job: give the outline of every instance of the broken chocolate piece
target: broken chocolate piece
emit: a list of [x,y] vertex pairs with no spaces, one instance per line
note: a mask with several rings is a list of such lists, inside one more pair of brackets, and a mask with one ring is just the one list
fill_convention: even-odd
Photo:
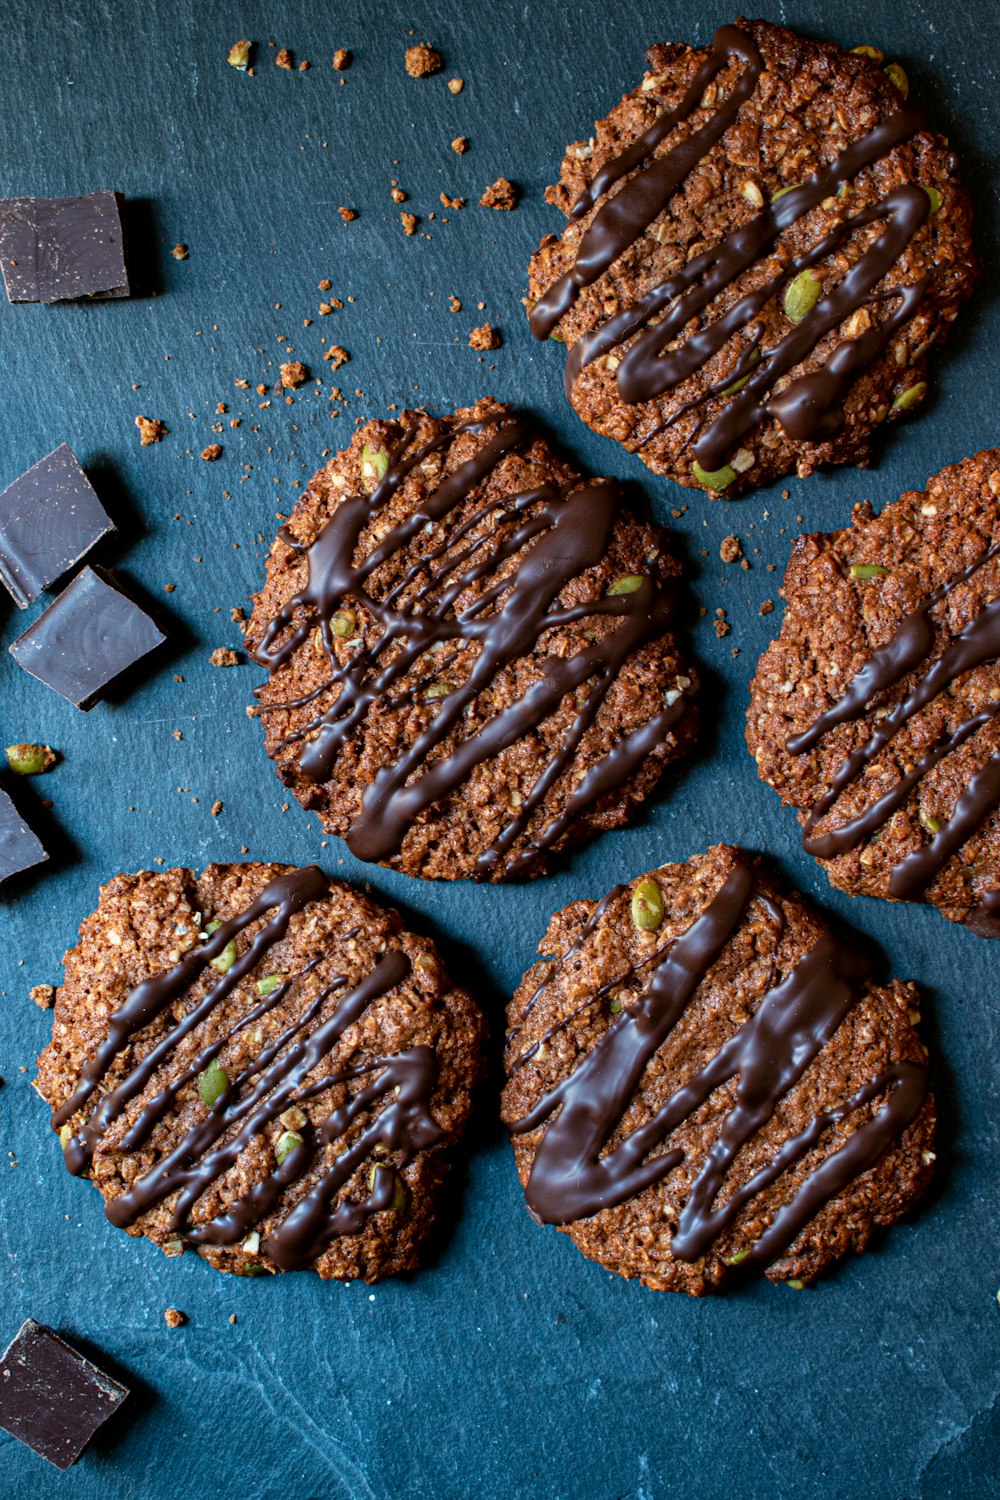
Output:
[[32,626],[8,648],[21,666],[79,708],[89,709],[108,685],[125,670],[166,638],[150,618],[103,570],[85,567]]
[[99,540],[115,528],[71,449],[64,443],[19,477],[0,496],[0,578],[20,608],[24,608],[80,561]]
[[40,841],[24,821],[6,792],[0,789],[0,882],[47,860],[49,856]]
[[125,235],[122,214],[122,195],[109,191],[99,191],[84,197],[47,199],[35,198],[0,199],[0,261],[9,302],[45,303],[84,298],[127,297],[130,292],[125,260]]
[[49,1329],[30,1318],[25,1321],[0,1360],[0,1426],[61,1470],[66,1470],[79,1459],[92,1437],[129,1396],[129,1390],[100,1370]]

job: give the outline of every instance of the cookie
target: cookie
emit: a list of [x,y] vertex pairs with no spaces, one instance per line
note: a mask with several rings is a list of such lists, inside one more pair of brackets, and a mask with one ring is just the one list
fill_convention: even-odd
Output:
[[570,146],[548,200],[568,217],[562,236],[547,235],[530,263],[529,321],[536,337],[566,344],[566,393],[582,421],[681,484],[729,497],[793,471],[804,477],[824,463],[867,464],[873,432],[885,420],[899,417],[923,399],[926,350],[942,339],[974,282],[970,205],[946,140],[927,131],[898,64],[884,69],[875,48],[846,52],[760,20],[721,27],[709,49],[666,44],[650,48],[644,81],[596,125],[593,138]]
[[480,1073],[484,1023],[468,992],[452,986],[432,942],[404,931],[398,915],[312,867],[254,864],[209,866],[200,877],[185,868],[118,876],[102,889],[97,910],[84,920],[55,1001],[53,1040],[40,1056],[37,1089],[52,1107],[68,1170],[89,1178],[104,1196],[107,1219],[132,1235],[144,1235],[172,1256],[193,1248],[219,1270],[244,1275],[312,1268],[322,1277],[374,1281],[414,1266],[432,1221],[436,1191],[470,1110],[470,1094]]
[[510,1006],[504,1111],[529,1209],[537,1222],[559,1226],[588,1258],[650,1287],[700,1296],[753,1271],[797,1286],[811,1281],[840,1256],[864,1250],[874,1227],[895,1222],[925,1190],[933,1168],[934,1115],[924,1049],[912,1026],[920,1000],[912,983],[872,981],[870,963],[854,940],[839,938],[799,895],[780,886],[737,847],[719,846],[682,864],[669,865],[613,890],[599,902],[579,900],[557,913]]
[[499,879],[539,873],[548,855],[595,831],[621,825],[694,736],[695,673],[681,660],[674,634],[679,567],[667,553],[664,533],[629,516],[613,481],[585,479],[560,459],[525,419],[487,400],[447,418],[406,411],[399,420],[370,422],[315,476],[274,545],[245,639],[252,656],[271,673],[258,695],[268,751],[283,783],[359,856],[427,878]]
[[855,507],[849,529],[797,538],[782,588],[787,607],[779,637],[761,657],[752,685],[746,740],[763,779],[801,814],[804,848],[823,864],[832,883],[851,894],[927,902],[983,937],[1000,937],[1000,520],[1000,449],[992,449],[944,469],[923,492],[907,492],[876,515],[868,502]]

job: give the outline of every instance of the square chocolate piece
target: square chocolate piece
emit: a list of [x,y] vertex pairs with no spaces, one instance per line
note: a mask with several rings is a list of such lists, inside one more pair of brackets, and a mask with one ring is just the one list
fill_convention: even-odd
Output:
[[78,1460],[92,1437],[129,1395],[128,1389],[101,1371],[50,1330],[32,1319],[26,1320],[0,1360],[0,1426],[63,1471]]
[[166,638],[152,620],[103,570],[85,567],[37,620],[8,649],[21,666],[79,708],[89,709],[108,685],[125,670]]
[[4,791],[0,788],[0,883],[12,876],[47,860],[48,856],[42,844],[21,817],[13,803]]
[[100,539],[115,529],[70,447],[64,443],[18,478],[0,494],[0,577],[19,607],[25,608],[81,560]]
[[19,197],[0,201],[0,264],[9,302],[46,303],[84,298],[125,297],[129,295],[121,194],[102,190],[84,197],[48,199]]

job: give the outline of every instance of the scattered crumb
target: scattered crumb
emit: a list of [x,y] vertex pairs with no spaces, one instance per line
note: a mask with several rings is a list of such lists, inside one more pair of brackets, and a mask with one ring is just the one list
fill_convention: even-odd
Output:
[[461,78],[453,77],[448,81],[448,90],[454,95],[459,95],[464,87],[464,82]]
[[720,548],[720,558],[727,563],[732,563],[738,560],[742,555],[741,543],[738,537],[734,535],[729,535],[723,539]]
[[394,187],[391,191],[391,196],[393,201],[398,204],[406,201],[407,195],[404,190],[398,187]]
[[440,53],[424,41],[406,50],[405,57],[405,65],[406,71],[412,78],[420,78],[429,76],[439,71],[443,65],[443,59]]
[[294,361],[281,364],[280,369],[281,383],[286,389],[295,388],[304,383],[309,377],[308,367],[300,361]]
[[229,65],[241,71],[247,71],[249,63],[252,44],[249,40],[243,39],[234,44],[230,49],[228,55],[228,61]]
[[164,436],[168,434],[169,430],[163,421],[156,419],[151,419],[141,415],[135,417],[135,424],[139,430],[141,446],[146,446],[160,442]]
[[348,352],[340,346],[331,346],[324,354],[324,360],[329,361],[331,365],[331,370],[336,371],[345,363],[349,360],[350,356]]
[[299,62],[298,67],[299,71],[308,71],[310,67],[309,61],[304,59]]
[[210,810],[213,817],[218,817],[223,810],[224,805],[221,800],[216,800],[212,805]]
[[463,198],[449,198],[443,191],[440,195],[440,201],[443,206],[456,210],[463,209],[466,200]]
[[318,282],[318,289],[325,292],[332,289],[332,282],[329,278],[324,278]]
[[54,1000],[54,987],[49,984],[40,984],[33,986],[29,992],[31,1000],[42,1009],[47,1009],[52,1007]]
[[229,1321],[230,1325],[235,1325],[237,1322],[237,1315],[232,1313],[229,1317]]
[[516,192],[510,181],[501,176],[490,186],[484,192],[480,200],[480,206],[507,211],[514,209],[516,205]]
[[174,259],[180,261],[186,260],[189,254],[188,247],[182,243],[178,243],[174,247],[171,254]]
[[235,651],[227,647],[219,647],[212,652],[209,658],[210,664],[217,667],[227,667],[239,665],[239,657]]
[[773,602],[770,600],[764,600],[761,604],[759,612],[761,616],[768,615],[773,612],[774,606]]
[[499,348],[503,342],[499,331],[494,328],[487,322],[479,327],[473,329],[469,335],[469,344],[471,348],[481,351]]
[[452,150],[459,154],[464,154],[468,148],[468,141],[465,137],[459,136],[452,140],[451,145]]
[[165,592],[169,593],[173,593],[177,586],[173,583],[168,583],[163,586]]
[[343,71],[347,69],[351,60],[351,54],[347,49],[339,48],[334,51],[332,62],[333,68],[338,71]]
[[449,298],[449,308],[452,313],[460,312],[462,307],[461,301],[456,296],[452,295]]
[[726,614],[724,609],[720,607],[715,612],[714,627],[717,638],[721,639],[730,632],[730,627],[726,619]]
[[286,49],[282,48],[277,53],[275,59],[275,63],[278,68],[286,70],[291,70],[293,66],[292,58],[290,52]]
[[341,205],[338,209],[339,215],[345,223],[353,221],[357,216],[356,211],[350,208]]
[[400,217],[403,229],[404,235],[411,236],[415,234],[418,221],[417,217],[413,213],[401,212]]
[[169,1307],[164,1311],[164,1318],[169,1328],[174,1329],[183,1326],[187,1321],[187,1317],[185,1313],[175,1308]]
[[222,455],[222,447],[218,444],[211,444],[201,451],[201,459],[207,462],[213,462],[219,459]]

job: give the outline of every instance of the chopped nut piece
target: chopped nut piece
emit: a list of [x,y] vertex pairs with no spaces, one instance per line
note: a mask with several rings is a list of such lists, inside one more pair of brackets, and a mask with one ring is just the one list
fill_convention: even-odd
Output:
[[40,984],[31,988],[29,994],[32,1001],[38,1006],[43,1009],[51,1008],[53,1004],[55,991],[53,986],[49,984]]
[[356,211],[350,208],[341,205],[337,210],[344,223],[353,221],[357,216]]
[[177,243],[171,252],[174,259],[181,261],[186,260],[189,254],[188,247],[181,243]]
[[209,658],[210,664],[217,667],[229,667],[239,664],[239,658],[236,652],[230,648],[221,647],[214,649]]
[[454,77],[448,81],[448,90],[454,95],[460,94],[464,86],[464,81],[460,78]]
[[165,423],[158,419],[151,419],[141,415],[135,417],[135,424],[139,430],[141,445],[146,446],[160,442],[169,431]]
[[762,617],[773,612],[774,606],[773,602],[770,600],[765,600],[761,603],[759,612]]
[[281,385],[286,388],[295,388],[304,383],[309,377],[309,373],[305,364],[300,361],[283,363],[280,367]]
[[333,68],[338,71],[343,71],[349,66],[351,59],[350,53],[347,49],[339,48],[334,51],[332,62]]
[[201,459],[207,462],[213,462],[219,459],[222,455],[222,447],[218,444],[211,444],[201,451]]
[[468,148],[468,141],[465,137],[459,136],[452,140],[451,145],[452,150],[459,154],[464,154]]
[[478,351],[495,349],[501,347],[502,339],[500,333],[492,327],[491,323],[487,322],[472,330],[469,335],[469,346]]
[[282,48],[277,53],[275,59],[275,63],[278,68],[286,70],[291,70],[293,66],[291,54],[287,49]]
[[418,221],[416,216],[413,213],[401,212],[400,217],[403,229],[404,235],[411,236],[415,234]]
[[742,550],[739,538],[734,535],[729,535],[723,539],[720,548],[720,558],[727,563],[736,562],[742,555]]
[[439,71],[443,65],[443,59],[440,53],[424,41],[406,50],[405,57],[405,68],[410,77],[419,78],[431,75]]
[[186,1314],[176,1308],[168,1307],[164,1313],[164,1317],[167,1324],[172,1330],[184,1325],[187,1321]]
[[501,176],[485,190],[480,200],[480,206],[506,211],[514,209],[516,205],[516,191],[510,181]]
[[228,61],[229,65],[241,71],[247,71],[249,63],[251,49],[252,45],[251,41],[245,39],[239,41],[232,46],[228,54]]

